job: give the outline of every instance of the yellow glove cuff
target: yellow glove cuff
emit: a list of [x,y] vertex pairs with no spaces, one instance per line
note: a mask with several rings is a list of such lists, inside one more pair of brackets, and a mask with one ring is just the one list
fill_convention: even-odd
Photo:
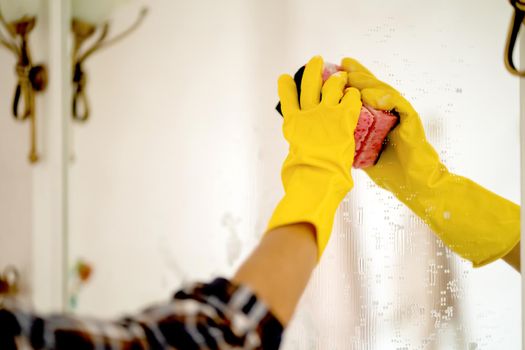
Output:
[[294,168],[289,184],[286,188],[286,193],[276,208],[268,224],[267,231],[285,225],[297,223],[310,223],[316,228],[316,236],[318,248],[318,258],[319,260],[328,242],[333,224],[335,213],[341,201],[354,185],[350,176],[346,177],[322,169],[312,168],[306,165]]
[[399,197],[410,208],[426,222],[451,250],[473,263],[474,267],[479,267],[492,262],[508,254],[520,240],[520,210],[519,206],[491,192],[468,179],[454,174],[446,173],[435,183],[430,183],[426,191],[420,190],[418,195],[411,201],[411,196],[405,194]]

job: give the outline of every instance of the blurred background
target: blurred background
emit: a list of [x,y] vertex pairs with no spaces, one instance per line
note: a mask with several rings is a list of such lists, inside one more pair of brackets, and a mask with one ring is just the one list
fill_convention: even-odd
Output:
[[[272,211],[282,195],[279,169],[288,151],[281,133],[282,119],[275,110],[277,77],[284,72],[292,74],[314,54],[321,54],[327,62],[337,63],[345,56],[355,57],[381,78],[400,90],[420,114],[429,139],[451,171],[466,176],[513,202],[520,203],[519,141],[520,81],[506,72],[503,62],[503,48],[512,9],[506,1],[443,0],[438,2],[358,0],[176,1],[170,0],[124,1],[39,1],[38,22],[30,37],[33,60],[46,62],[49,78],[47,89],[36,97],[35,107],[39,161],[28,163],[29,124],[13,120],[10,108],[18,76],[13,71],[16,61],[6,49],[0,52],[0,268],[12,264],[20,271],[20,299],[42,311],[65,311],[106,318],[133,313],[152,303],[165,300],[186,283],[231,275],[260,239]],[[417,217],[385,191],[374,185],[362,171],[353,171],[355,187],[339,207],[332,238],[286,334],[283,349],[521,349],[521,277],[502,261],[476,270],[448,250]],[[107,40],[135,25],[135,30],[120,41],[101,47],[82,63],[82,76],[71,61],[80,47],[87,50],[107,28]],[[79,109],[73,119],[72,100],[80,86]],[[79,112],[83,100],[89,104],[89,117]],[[92,26],[71,27],[72,17]],[[79,43],[89,28],[96,32]],[[148,7],[147,15],[140,17],[142,8]]]

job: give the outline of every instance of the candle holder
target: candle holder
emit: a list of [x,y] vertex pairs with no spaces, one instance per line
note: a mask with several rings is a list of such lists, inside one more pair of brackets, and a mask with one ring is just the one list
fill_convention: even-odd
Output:
[[[8,34],[6,37],[0,30],[0,44],[14,54],[17,59],[15,70],[18,78],[14,93],[12,105],[12,112],[15,119],[19,121],[29,120],[30,124],[30,141],[29,162],[36,163],[39,158],[37,147],[36,115],[35,98],[36,93],[43,92],[46,88],[48,79],[46,66],[42,64],[33,64],[29,47],[29,35],[36,25],[36,17],[32,16],[23,16],[22,18],[8,22],[0,15],[0,24]],[[23,109],[19,108],[23,103]]]
[[[90,113],[89,101],[86,92],[87,77],[83,65],[86,59],[96,52],[108,47],[123,39],[139,27],[148,12],[147,8],[143,7],[134,23],[124,31],[112,38],[108,38],[110,30],[110,25],[107,21],[99,25],[77,18],[73,18],[71,28],[73,35],[73,90],[72,113],[73,120],[80,122],[85,122],[89,119]],[[91,46],[85,48],[87,40],[93,37],[98,31],[98,38],[94,40]]]

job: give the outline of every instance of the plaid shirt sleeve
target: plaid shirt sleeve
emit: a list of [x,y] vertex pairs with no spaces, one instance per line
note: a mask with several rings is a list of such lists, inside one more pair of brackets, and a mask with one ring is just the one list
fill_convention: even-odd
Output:
[[8,307],[0,310],[0,349],[5,350],[23,349],[27,348],[64,350],[79,349],[130,350],[153,349],[278,349],[284,328],[263,303],[245,286],[237,286],[225,279],[219,278],[207,284],[196,284],[177,292],[171,302],[151,307],[137,315],[112,322],[78,317],[70,315],[57,315],[42,317],[15,307]]

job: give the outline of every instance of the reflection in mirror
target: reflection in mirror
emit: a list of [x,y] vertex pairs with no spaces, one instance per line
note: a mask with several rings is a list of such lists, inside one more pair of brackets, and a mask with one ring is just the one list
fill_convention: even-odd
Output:
[[[120,1],[101,1],[89,2],[76,0],[72,4],[72,13],[71,28],[73,35],[73,91],[72,114],[73,119],[80,122],[84,122],[88,120],[90,113],[89,103],[86,92],[87,75],[84,71],[83,66],[84,61],[94,53],[121,40],[130,34],[139,27],[147,12],[147,7],[143,8],[135,22],[125,30],[109,39],[110,29],[110,20],[108,19],[112,11],[114,11]],[[94,38],[93,42],[88,42]]]
[[0,44],[16,57],[15,71],[18,79],[16,85],[12,103],[12,114],[15,119],[19,121],[29,120],[30,126],[30,149],[28,158],[31,163],[36,163],[39,158],[37,147],[36,114],[35,97],[36,93],[44,91],[47,85],[47,69],[45,65],[41,64],[34,64],[30,51],[29,38],[37,23],[40,7],[40,0],[33,0],[17,2],[4,0],[0,2]]
[[[186,282],[230,275],[257,243],[282,193],[279,174],[287,149],[280,133],[281,122],[273,108],[277,99],[276,78],[283,73],[292,74],[314,54],[321,53],[326,61],[338,62],[344,56],[356,57],[379,77],[401,91],[420,115],[427,138],[450,171],[467,177],[510,200],[519,203],[518,132],[519,101],[516,80],[507,74],[501,60],[501,48],[512,9],[503,3],[472,7],[454,1],[426,4],[405,0],[395,4],[331,1],[323,5],[294,1],[251,4],[235,1],[219,4],[178,4],[166,1],[150,2],[151,17],[131,41],[114,48],[112,60],[92,60],[92,71],[108,79],[96,82],[89,88],[99,115],[89,129],[76,131],[76,143],[83,156],[70,167],[71,223],[70,259],[86,257],[95,263],[98,273],[80,296],[78,312],[111,316],[168,295]],[[501,261],[476,270],[451,251],[424,222],[391,194],[377,186],[363,171],[353,171],[354,187],[338,209],[332,237],[284,338],[284,348],[380,348],[489,348],[493,347],[518,348],[520,341],[520,276]],[[122,85],[133,74],[136,83]],[[506,103],[478,103],[492,100]]]

